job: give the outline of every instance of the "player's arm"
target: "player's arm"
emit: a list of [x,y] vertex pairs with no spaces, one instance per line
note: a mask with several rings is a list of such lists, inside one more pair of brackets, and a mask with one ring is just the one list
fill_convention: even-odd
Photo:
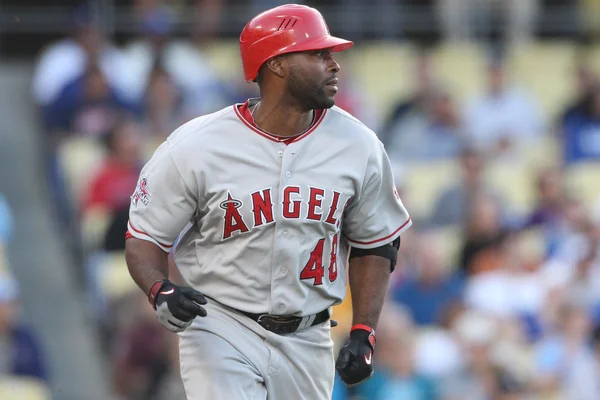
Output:
[[365,179],[354,203],[349,206],[344,221],[344,234],[351,248],[349,267],[349,282],[353,308],[353,324],[348,342],[340,351],[336,364],[336,368],[345,384],[350,386],[355,385],[369,378],[373,373],[372,357],[375,346],[375,329],[384,303],[389,281],[389,275],[393,271],[400,243],[400,234],[411,225],[411,221],[395,189],[393,174],[388,158],[378,140],[376,148],[370,154],[365,173]]
[[168,255],[176,238],[193,216],[197,208],[197,192],[194,188],[194,178],[187,176],[182,176],[174,160],[169,144],[165,142],[155,153],[150,161],[144,166],[136,189],[132,197],[129,216],[125,255],[127,266],[132,278],[148,297],[150,303],[157,313],[159,321],[169,330],[179,332],[187,328],[196,316],[205,316],[207,312],[200,306],[207,301],[200,293],[190,288],[177,286],[169,280],[169,262]]
[[372,249],[360,249],[352,248],[350,252],[349,267],[349,283],[352,296],[353,326],[376,327],[384,302],[389,282],[390,274],[394,269],[400,244],[400,236],[392,242]]

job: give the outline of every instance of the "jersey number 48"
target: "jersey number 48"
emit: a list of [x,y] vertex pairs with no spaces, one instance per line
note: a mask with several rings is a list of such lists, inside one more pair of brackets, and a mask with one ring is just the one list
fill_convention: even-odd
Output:
[[[325,238],[319,240],[312,252],[307,263],[300,274],[300,279],[304,280],[309,279],[314,279],[313,285],[322,285],[325,272],[323,261],[324,255],[324,246]],[[332,282],[336,280],[338,275],[337,262],[338,234],[334,234],[332,241],[331,252],[329,256],[329,281]]]

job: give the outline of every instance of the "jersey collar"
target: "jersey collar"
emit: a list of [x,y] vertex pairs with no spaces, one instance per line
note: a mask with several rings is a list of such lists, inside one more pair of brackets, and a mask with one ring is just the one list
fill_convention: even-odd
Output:
[[309,127],[301,134],[291,137],[281,137],[273,135],[263,130],[257,126],[251,113],[250,108],[258,103],[259,98],[252,98],[243,103],[238,103],[234,105],[234,110],[239,119],[252,131],[272,141],[286,144],[287,145],[299,141],[314,131],[323,120],[327,110],[315,110],[315,117]]

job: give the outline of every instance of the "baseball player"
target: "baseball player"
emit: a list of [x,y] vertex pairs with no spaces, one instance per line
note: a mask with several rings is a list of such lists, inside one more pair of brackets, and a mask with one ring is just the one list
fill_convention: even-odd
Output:
[[[331,399],[336,368],[346,385],[355,385],[372,376],[376,326],[399,247],[401,233],[412,224],[395,188],[389,160],[378,137],[358,120],[335,106],[339,67],[332,54],[353,47],[353,42],[331,36],[322,15],[316,9],[298,5],[285,5],[260,13],[245,26],[239,39],[245,80],[258,83],[261,97],[194,119],[179,128],[159,147],[143,169],[131,203],[125,254],[131,276],[146,294],[165,328],[179,333],[181,374],[188,399],[251,399],[320,400]],[[343,300],[348,279],[353,298],[353,327],[335,362],[330,330],[335,324],[330,318],[332,307]],[[175,261],[186,286],[179,286],[169,280],[167,255],[176,240]]]

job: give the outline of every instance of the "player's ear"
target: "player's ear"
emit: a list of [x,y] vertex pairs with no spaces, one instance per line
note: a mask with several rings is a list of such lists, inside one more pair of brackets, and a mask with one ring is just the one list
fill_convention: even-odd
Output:
[[283,60],[283,57],[273,57],[266,62],[266,64],[269,70],[277,76],[283,78],[285,75],[285,68]]

